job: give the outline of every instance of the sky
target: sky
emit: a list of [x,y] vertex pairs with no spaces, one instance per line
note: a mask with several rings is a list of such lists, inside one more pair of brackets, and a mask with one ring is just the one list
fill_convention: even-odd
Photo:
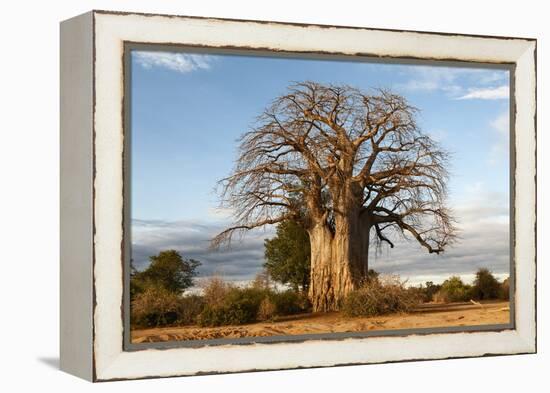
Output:
[[133,50],[131,64],[131,182],[132,258],[137,269],[145,268],[149,257],[164,249],[177,249],[184,257],[197,259],[203,263],[198,272],[203,278],[217,273],[229,280],[244,282],[253,278],[263,265],[263,240],[273,235],[273,228],[252,231],[229,249],[209,250],[209,239],[231,223],[230,212],[217,208],[220,202],[214,188],[219,180],[229,175],[237,157],[237,139],[253,125],[255,119],[272,99],[284,93],[291,83],[309,80],[323,83],[346,84],[365,90],[382,87],[403,95],[420,111],[417,120],[422,130],[451,152],[449,190],[449,205],[455,212],[460,232],[460,241],[440,255],[429,254],[415,242],[400,240],[394,249],[371,250],[370,266],[381,273],[398,274],[412,284],[431,280],[439,283],[454,273],[469,282],[478,268],[487,267],[502,279],[509,274],[509,72],[501,69],[395,64],[218,54],[178,53]]

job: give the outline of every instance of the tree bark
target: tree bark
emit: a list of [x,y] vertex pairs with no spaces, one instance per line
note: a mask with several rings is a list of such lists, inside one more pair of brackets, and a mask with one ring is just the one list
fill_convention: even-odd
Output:
[[311,253],[311,267],[310,276],[309,297],[314,311],[328,311],[334,309],[341,290],[336,280],[337,276],[344,276],[343,272],[336,272],[333,260],[335,254],[333,251],[333,236],[329,228],[323,223],[317,223],[309,230]]
[[357,212],[353,211],[348,215],[336,217],[334,234],[324,223],[317,224],[309,231],[311,248],[311,280],[309,288],[309,296],[314,312],[338,310],[346,296],[352,291],[360,286],[368,271],[368,254],[370,226],[361,221]]

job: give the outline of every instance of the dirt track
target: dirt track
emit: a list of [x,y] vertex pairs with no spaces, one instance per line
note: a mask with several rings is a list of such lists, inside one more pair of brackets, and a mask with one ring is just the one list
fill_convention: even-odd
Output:
[[480,306],[469,303],[427,304],[421,306],[413,312],[405,314],[393,314],[377,317],[361,318],[347,318],[336,312],[331,313],[303,314],[282,318],[273,322],[262,322],[246,325],[205,328],[194,326],[159,328],[136,330],[132,331],[132,343],[206,339],[272,336],[361,331],[437,327],[497,324],[504,324],[509,322],[510,315],[508,302],[489,302]]

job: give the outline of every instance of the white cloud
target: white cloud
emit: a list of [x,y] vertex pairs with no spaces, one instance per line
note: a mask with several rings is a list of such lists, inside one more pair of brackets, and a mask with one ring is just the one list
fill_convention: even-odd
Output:
[[[505,84],[508,80],[508,72],[501,70],[495,70],[491,72],[486,69],[479,69],[452,67],[418,66],[402,66],[400,69],[401,74],[409,76],[409,80],[403,83],[397,84],[395,88],[406,91],[423,91],[427,92],[436,91],[440,91],[446,93],[449,97],[459,99],[499,99],[508,97],[508,88]],[[503,86],[495,87],[495,84],[499,84]]]
[[163,68],[181,73],[187,73],[198,70],[207,70],[211,68],[211,64],[215,60],[215,56],[207,55],[180,53],[153,51],[138,51],[133,53],[138,64],[147,69],[155,67]]
[[458,77],[465,72],[471,71],[466,69],[440,67],[420,66],[403,66],[402,73],[409,74],[413,77],[408,81],[406,83],[398,84],[397,88],[408,91],[431,91],[440,90],[450,92],[460,91],[461,87],[457,84],[455,82]]
[[509,74],[505,71],[495,71],[490,73],[486,73],[486,70],[483,75],[480,79],[480,83],[485,84],[498,83],[504,83],[504,82],[508,83],[508,79]]
[[507,99],[509,96],[509,86],[498,86],[500,87],[488,88],[479,88],[469,89],[469,92],[466,94],[457,98],[458,100],[475,99],[493,100],[498,99]]

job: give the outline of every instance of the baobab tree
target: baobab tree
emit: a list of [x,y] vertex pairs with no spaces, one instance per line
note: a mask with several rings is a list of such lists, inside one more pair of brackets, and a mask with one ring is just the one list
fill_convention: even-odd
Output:
[[359,286],[368,273],[368,256],[371,242],[386,243],[393,248],[396,235],[414,239],[430,253],[440,254],[455,236],[452,214],[445,205],[448,155],[434,140],[420,130],[415,120],[417,110],[403,97],[386,90],[373,90],[372,94],[346,85],[323,85],[312,81],[291,85],[286,94],[275,99],[257,119],[256,125],[241,137],[238,158],[233,172],[220,182],[221,205],[234,211],[234,224],[211,240],[214,247],[231,242],[232,237],[252,229],[289,220],[298,221],[309,233],[311,249],[311,277],[309,296],[315,311],[335,310],[346,295]]

